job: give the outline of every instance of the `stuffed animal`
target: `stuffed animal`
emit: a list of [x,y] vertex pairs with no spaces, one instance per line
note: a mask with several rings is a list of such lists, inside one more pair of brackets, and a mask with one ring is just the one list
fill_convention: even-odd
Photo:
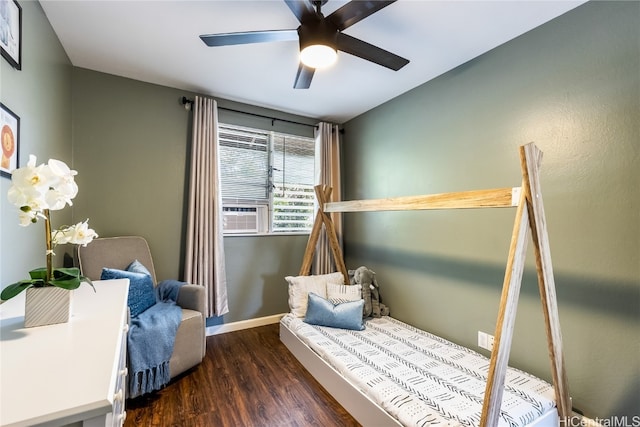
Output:
[[380,303],[379,286],[376,279],[376,273],[364,266],[362,266],[357,269],[349,271],[351,285],[360,284],[362,288],[362,296],[364,300],[363,317],[379,317],[389,314],[389,309],[385,305]]

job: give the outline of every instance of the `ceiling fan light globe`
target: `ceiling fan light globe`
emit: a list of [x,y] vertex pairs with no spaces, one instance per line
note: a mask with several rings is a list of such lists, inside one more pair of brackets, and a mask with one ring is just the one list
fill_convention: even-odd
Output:
[[329,46],[321,44],[316,44],[305,47],[300,54],[300,59],[303,64],[314,69],[325,68],[336,62],[337,58],[337,51],[333,48]]

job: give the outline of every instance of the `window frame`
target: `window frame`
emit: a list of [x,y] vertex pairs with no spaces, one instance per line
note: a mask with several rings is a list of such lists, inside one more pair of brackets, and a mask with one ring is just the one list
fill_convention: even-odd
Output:
[[[268,130],[224,122],[218,122],[218,132],[229,130],[240,132],[244,131],[256,134],[264,134],[267,138],[267,166],[264,174],[267,198],[246,198],[230,197],[223,194],[222,201],[223,210],[230,207],[237,208],[247,207],[248,208],[257,207],[258,211],[265,212],[261,208],[266,208],[266,218],[257,212],[258,232],[235,232],[231,230],[223,230],[223,236],[272,236],[295,235],[309,235],[312,230],[317,208],[317,204],[313,188],[315,184],[315,165],[316,161],[315,138],[311,137],[272,130]],[[311,203],[307,205],[310,214],[307,227],[296,230],[291,229],[279,231],[275,229],[274,222],[276,213],[275,202],[278,198],[274,190],[276,186],[274,182],[274,171],[281,171],[275,168],[276,142],[277,137],[291,138],[300,141],[308,141],[313,153],[311,160],[313,164],[313,169],[311,173],[311,184],[298,184],[304,187],[309,185],[308,192]],[[288,158],[285,151],[282,150],[284,162]],[[223,187],[222,167],[220,178]],[[218,143],[218,148],[221,148],[220,137]],[[224,158],[220,154],[221,161]],[[283,176],[283,184],[285,180]]]

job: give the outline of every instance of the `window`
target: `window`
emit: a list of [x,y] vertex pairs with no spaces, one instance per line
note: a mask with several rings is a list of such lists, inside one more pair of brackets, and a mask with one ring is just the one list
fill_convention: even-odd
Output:
[[313,225],[315,195],[314,188],[315,143],[313,138],[304,137],[241,127],[219,123],[219,137],[221,180],[225,233],[266,233],[309,232]]

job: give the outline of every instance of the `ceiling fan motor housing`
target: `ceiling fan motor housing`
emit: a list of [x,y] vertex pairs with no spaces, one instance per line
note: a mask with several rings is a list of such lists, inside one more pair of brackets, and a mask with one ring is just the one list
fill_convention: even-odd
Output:
[[320,19],[309,22],[306,22],[299,26],[297,30],[299,38],[300,50],[312,45],[323,45],[328,46],[337,51],[337,41],[338,31],[336,27],[324,19]]
[[322,17],[318,20],[304,22],[300,25],[297,31],[298,32],[300,48],[300,59],[303,64],[314,69],[321,68],[325,68],[333,64],[337,58],[337,42],[338,32],[337,28]]

